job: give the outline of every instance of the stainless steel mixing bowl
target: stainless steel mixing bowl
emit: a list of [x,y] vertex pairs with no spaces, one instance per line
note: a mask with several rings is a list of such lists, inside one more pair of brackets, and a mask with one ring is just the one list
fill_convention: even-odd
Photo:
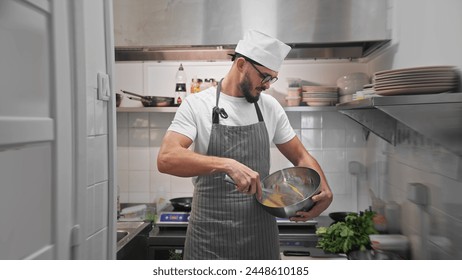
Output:
[[[320,192],[320,176],[315,170],[304,167],[291,167],[277,171],[269,175],[262,180],[262,186],[263,190],[261,199],[257,199],[257,200],[265,210],[276,217],[285,218],[296,216],[296,212],[301,211],[308,211],[314,206],[314,202],[312,200],[312,196]],[[276,204],[274,198],[278,199]]]

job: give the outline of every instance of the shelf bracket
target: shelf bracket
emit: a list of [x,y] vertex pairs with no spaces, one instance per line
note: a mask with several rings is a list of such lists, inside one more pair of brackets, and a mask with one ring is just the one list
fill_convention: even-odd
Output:
[[396,145],[396,140],[397,120],[396,120],[380,110],[373,108],[365,108],[363,109],[357,109],[339,110],[339,111],[365,127],[366,131],[364,135],[367,141],[369,130],[392,145]]

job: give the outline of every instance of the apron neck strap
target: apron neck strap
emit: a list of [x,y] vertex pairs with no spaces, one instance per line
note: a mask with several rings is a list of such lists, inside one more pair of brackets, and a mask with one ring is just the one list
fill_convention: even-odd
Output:
[[263,122],[264,120],[260,109],[256,101],[254,104],[257,114],[259,122]]
[[224,109],[219,107],[218,105],[221,91],[221,85],[224,78],[223,78],[218,82],[217,86],[216,95],[216,104],[214,108],[213,107],[212,118],[213,124],[218,124],[219,122],[219,118],[220,116],[226,119],[228,116]]
[[223,78],[218,82],[216,92],[216,106],[214,107],[218,107],[219,100],[221,92],[221,90],[222,82],[224,78]]
[[[225,119],[229,117],[228,116],[226,112],[223,108],[219,108],[219,106],[218,106],[221,90],[221,85],[224,78],[223,78],[218,82],[217,86],[216,95],[216,104],[214,108],[213,109],[212,116],[212,120],[213,124],[218,124],[219,122],[219,118],[220,116]],[[259,122],[263,122],[264,120],[260,109],[256,101],[254,104],[257,114]]]

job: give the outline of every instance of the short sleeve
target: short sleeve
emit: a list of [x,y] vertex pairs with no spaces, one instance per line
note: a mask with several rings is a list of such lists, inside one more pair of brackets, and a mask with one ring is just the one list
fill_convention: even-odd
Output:
[[196,117],[192,109],[191,105],[186,98],[183,102],[178,108],[174,118],[171,124],[168,129],[170,131],[174,131],[178,133],[182,134],[194,141],[197,135],[197,128]]
[[285,143],[289,141],[294,137],[296,136],[296,134],[291,125],[287,116],[287,115],[282,107],[278,104],[276,104],[280,106],[275,106],[274,110],[276,116],[275,125],[276,123],[275,132],[273,139],[274,144],[281,144]]

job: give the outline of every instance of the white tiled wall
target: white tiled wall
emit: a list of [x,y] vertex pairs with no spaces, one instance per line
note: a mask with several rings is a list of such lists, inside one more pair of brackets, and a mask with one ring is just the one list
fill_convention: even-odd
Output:
[[192,184],[190,178],[179,178],[159,173],[157,169],[157,155],[163,137],[175,113],[118,113],[117,116],[118,133],[117,137],[118,147],[118,177],[120,198],[121,202],[134,203],[156,203],[160,198],[167,199],[183,196],[192,196]]
[[[402,233],[410,237],[412,245],[412,257],[419,259],[462,259],[462,204],[461,200],[462,194],[462,162],[461,157],[455,155],[423,136],[416,133],[410,133],[408,139],[403,139],[395,146],[391,146],[383,140],[373,135],[368,143],[367,165],[371,167],[368,171],[368,183],[373,186],[377,195],[386,202],[394,201],[401,206],[401,216],[400,225],[402,229]],[[429,199],[427,206],[420,206],[407,199],[409,187],[412,183],[423,184],[427,190]],[[376,169],[377,165],[383,167]]]
[[[367,192],[361,191],[361,186],[358,187],[355,176],[348,173],[348,165],[350,161],[356,161],[364,164],[365,156],[365,140],[360,126],[339,112],[333,111],[327,111],[325,112],[287,112],[292,125],[300,138],[305,147],[317,160],[323,169],[335,197],[333,202],[326,212],[343,211],[351,211],[364,210],[369,204]],[[277,149],[273,144],[271,151],[271,171],[276,171],[280,169],[291,165]]]
[[[174,115],[173,113],[118,113],[118,174],[119,190],[121,202],[136,203],[156,203],[160,197],[166,199],[184,196],[192,196],[193,186],[190,178],[182,178],[162,174],[157,171],[156,158],[161,141],[166,130]],[[368,199],[358,198],[363,203],[357,206],[357,198],[355,194],[356,182],[353,176],[348,173],[348,161],[355,161],[364,162],[365,156],[364,151],[365,141],[362,135],[362,129],[354,122],[337,112],[288,112],[289,118],[305,146],[317,159],[323,168],[335,195],[335,201],[327,211],[339,211],[363,209],[367,207]],[[275,171],[292,165],[273,144],[271,150],[271,172]]]

